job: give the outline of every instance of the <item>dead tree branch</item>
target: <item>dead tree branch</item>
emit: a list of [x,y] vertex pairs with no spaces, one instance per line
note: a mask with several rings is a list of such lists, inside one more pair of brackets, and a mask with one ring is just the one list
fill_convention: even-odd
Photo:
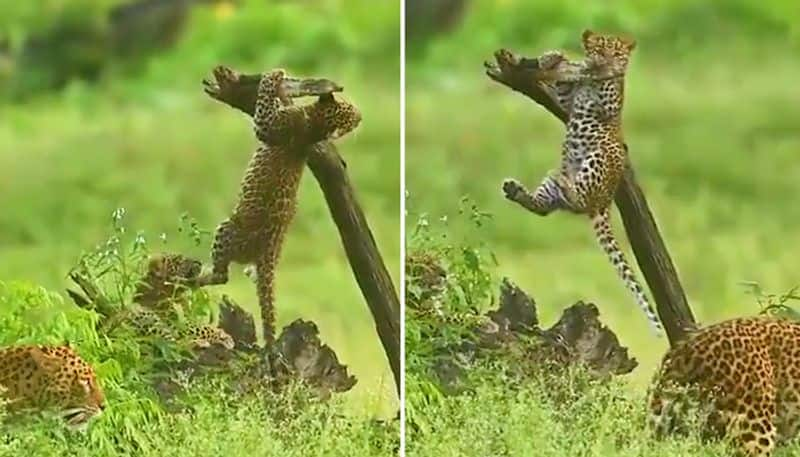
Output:
[[[400,390],[400,307],[398,295],[378,249],[347,173],[345,163],[332,143],[325,141],[313,145],[309,155],[308,165],[318,182],[327,202],[332,217],[337,227],[352,270],[373,317],[377,331],[392,370],[398,394]],[[219,66],[214,72],[215,81],[204,80],[205,92],[214,99],[240,110],[248,115],[253,116],[258,84],[261,75],[246,75]]]
[[[638,264],[653,295],[659,316],[665,328],[671,345],[682,339],[687,329],[693,328],[696,324],[676,271],[641,188],[636,181],[633,171],[630,164],[616,192],[615,202],[620,214]],[[568,116],[532,77],[531,59],[521,59],[509,51],[502,49],[495,53],[496,63],[485,62],[486,73],[492,80],[523,94],[542,106],[565,124]]]

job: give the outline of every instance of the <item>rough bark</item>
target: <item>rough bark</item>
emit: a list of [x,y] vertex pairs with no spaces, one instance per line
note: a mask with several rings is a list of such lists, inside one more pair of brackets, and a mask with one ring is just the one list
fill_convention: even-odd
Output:
[[[312,145],[309,154],[308,165],[318,182],[327,202],[332,217],[337,227],[352,270],[373,317],[377,331],[392,370],[398,395],[400,391],[400,306],[397,292],[380,254],[346,171],[345,163],[332,143],[324,141]],[[205,92],[214,99],[231,106],[249,115],[253,115],[260,75],[241,74],[224,67],[218,67],[214,69],[214,80],[204,80]]]
[[[696,322],[681,285],[676,271],[643,192],[637,182],[630,164],[616,192],[615,202],[620,214],[635,257],[654,298],[659,316],[664,326],[671,345],[682,339],[688,329],[695,328]],[[495,62],[485,62],[486,73],[492,80],[528,97],[565,123],[568,115],[542,88],[532,77],[535,65],[531,65],[532,59],[520,58],[509,51],[502,49],[495,53]]]
[[233,339],[235,343],[235,349],[247,352],[254,351],[257,347],[257,341],[255,323],[252,315],[245,310],[226,295],[223,295],[220,307],[219,326],[229,334]]

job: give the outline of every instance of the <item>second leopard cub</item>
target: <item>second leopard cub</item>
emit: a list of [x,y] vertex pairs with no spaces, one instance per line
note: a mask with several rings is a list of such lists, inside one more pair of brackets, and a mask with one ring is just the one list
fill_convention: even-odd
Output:
[[263,336],[267,346],[274,342],[275,320],[273,307],[274,297],[274,275],[286,232],[294,216],[298,189],[310,146],[320,141],[338,138],[355,129],[361,121],[361,115],[356,107],[328,93],[320,96],[316,102],[305,106],[291,106],[291,97],[298,95],[287,92],[283,83],[288,78],[283,70],[275,70],[262,76],[259,84],[254,117],[254,129],[260,144],[251,160],[241,184],[239,199],[231,215],[218,226],[212,249],[213,271],[198,279],[198,286],[227,283],[230,262],[255,265],[257,292],[262,319]]
[[657,334],[661,333],[662,327],[646,295],[625,258],[611,230],[609,211],[617,188],[627,165],[627,150],[624,143],[622,127],[622,113],[624,98],[624,79],[631,53],[635,47],[635,41],[621,37],[597,34],[587,30],[582,35],[585,61],[571,62],[558,52],[549,52],[537,59],[538,69],[534,72],[540,85],[568,114],[567,132],[563,143],[560,168],[557,172],[551,172],[532,193],[515,179],[504,180],[503,189],[506,198],[541,216],[546,216],[557,209],[590,216],[598,241]]

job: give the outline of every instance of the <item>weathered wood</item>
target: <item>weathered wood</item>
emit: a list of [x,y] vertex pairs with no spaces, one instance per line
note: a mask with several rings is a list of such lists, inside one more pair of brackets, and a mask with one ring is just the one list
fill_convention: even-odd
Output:
[[499,306],[485,314],[486,322],[474,328],[474,335],[441,350],[432,367],[444,391],[450,393],[460,392],[465,384],[467,372],[477,359],[505,360],[510,371],[521,380],[547,373],[555,376],[560,382],[547,384],[557,389],[566,370],[572,367],[582,367],[593,379],[604,380],[630,373],[638,366],[637,360],[629,355],[628,348],[621,345],[615,333],[601,322],[598,308],[593,304],[580,301],[563,309],[560,319],[547,329],[541,327],[534,299],[509,279],[504,278],[500,287]]
[[[641,188],[636,181],[630,164],[616,192],[615,202],[620,214],[638,264],[653,295],[659,316],[664,326],[671,345],[682,339],[687,330],[695,327],[695,320],[681,285],[676,271]],[[567,113],[532,79],[531,59],[521,59],[509,51],[502,49],[495,53],[496,63],[485,62],[486,74],[493,80],[530,98],[563,122],[567,123]]]
[[[339,233],[352,270],[373,317],[377,331],[392,370],[398,395],[400,391],[400,306],[397,292],[380,254],[346,171],[345,163],[332,143],[325,141],[314,144],[309,154],[308,165],[319,184]],[[244,75],[224,67],[216,67],[214,71],[214,81],[204,80],[204,90],[212,98],[240,110],[249,115],[253,115],[260,75]]]
[[234,340],[236,350],[247,352],[255,350],[257,347],[256,329],[254,320],[251,314],[246,311],[229,297],[223,294],[219,308],[220,312],[219,319],[219,326],[229,334]]

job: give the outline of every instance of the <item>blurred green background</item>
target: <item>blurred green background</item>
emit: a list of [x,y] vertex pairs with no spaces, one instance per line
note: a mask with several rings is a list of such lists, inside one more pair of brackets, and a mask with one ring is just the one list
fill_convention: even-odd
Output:
[[[449,229],[457,236],[473,236],[468,218],[453,217],[464,194],[494,217],[482,235],[499,260],[498,275],[508,275],[536,298],[545,326],[553,322],[563,307],[583,298],[597,303],[603,320],[615,330],[641,364],[630,379],[640,389],[648,382],[668,343],[653,337],[642,314],[595,242],[589,221],[566,213],[539,218],[511,204],[502,197],[500,187],[504,177],[514,176],[533,188],[558,163],[564,128],[557,119],[527,98],[497,84],[484,75],[482,64],[501,46],[531,57],[558,47],[578,57],[582,29],[628,33],[638,40],[626,82],[625,134],[635,168],[697,318],[704,324],[760,310],[741,281],[757,281],[767,291],[782,293],[800,283],[797,260],[800,253],[800,92],[796,83],[800,70],[800,8],[795,0],[702,2],[683,0],[578,1],[476,0],[467,2],[438,1],[448,7],[429,11],[417,25],[409,24],[410,38],[407,68],[407,229],[425,212],[432,219],[448,216]],[[634,260],[615,210],[614,226],[630,261]]]
[[[399,3],[362,0],[288,1],[92,0],[37,0],[29,2],[2,2],[0,16],[0,279],[28,279],[56,291],[63,291],[67,272],[83,251],[106,239],[111,229],[111,213],[120,206],[126,209],[125,225],[130,230],[143,231],[152,250],[180,251],[208,261],[212,230],[231,211],[245,167],[256,145],[248,117],[206,97],[200,82],[220,63],[245,72],[259,72],[282,66],[293,74],[327,76],[345,86],[345,97],[359,105],[365,119],[358,130],[338,144],[385,261],[396,282],[399,278],[400,253]],[[360,381],[348,395],[352,413],[373,416],[395,415],[397,406],[393,380],[367,308],[358,289],[318,186],[309,172],[302,183],[298,214],[289,235],[277,280],[279,326],[300,317],[317,321],[324,341],[332,346]],[[254,287],[235,265],[230,284],[213,290],[227,293],[244,305],[256,310]],[[187,212],[205,232],[199,247],[181,229],[180,216]]]

